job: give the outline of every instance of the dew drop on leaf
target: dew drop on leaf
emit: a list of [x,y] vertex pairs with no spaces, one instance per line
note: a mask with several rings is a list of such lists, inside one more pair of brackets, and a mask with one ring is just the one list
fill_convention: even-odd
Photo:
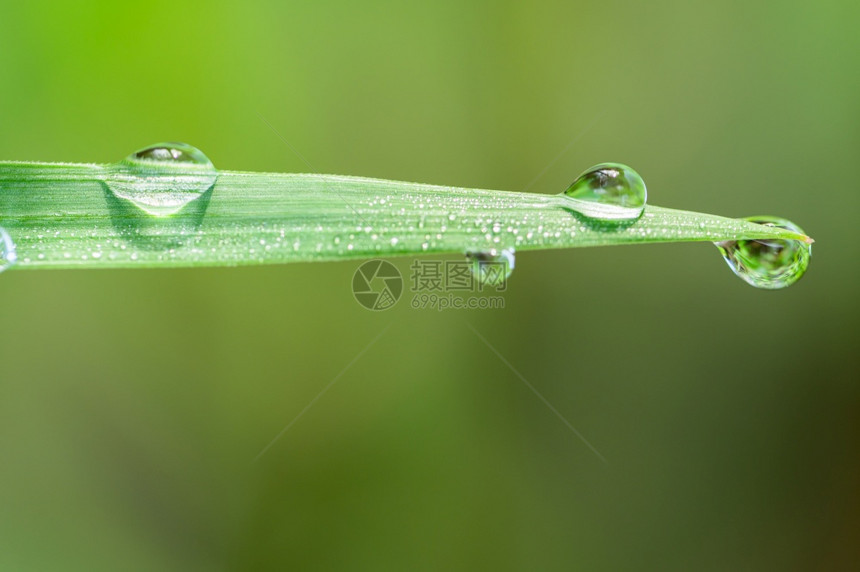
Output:
[[16,263],[17,259],[16,247],[14,242],[8,232],[4,228],[0,227],[0,273],[8,269]]
[[644,181],[638,173],[628,166],[617,163],[603,163],[594,166],[582,173],[564,192],[564,206],[588,218],[604,221],[617,222],[636,220],[642,213],[647,199],[647,191]]
[[128,201],[146,213],[156,216],[167,216],[177,213],[190,203],[203,196],[216,182],[218,173],[211,161],[198,148],[182,143],[159,143],[134,152],[123,160],[110,166],[105,182],[115,197]]
[[[766,240],[748,240],[724,241],[715,243],[728,265],[736,275],[754,287],[765,289],[780,289],[791,285],[801,278],[807,269],[811,256],[811,244],[797,240],[768,239]],[[802,234],[806,233],[792,222],[781,218],[766,216],[746,217],[745,220],[759,224],[781,228]]]
[[493,249],[485,251],[470,251],[465,254],[471,272],[476,281],[482,284],[497,287],[503,285],[513,272],[515,265],[515,252],[513,248],[506,248],[501,250]]

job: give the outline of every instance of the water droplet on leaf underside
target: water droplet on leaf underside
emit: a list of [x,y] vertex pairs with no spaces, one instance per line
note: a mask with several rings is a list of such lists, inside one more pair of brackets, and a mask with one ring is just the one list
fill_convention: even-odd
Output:
[[7,270],[17,262],[17,256],[15,244],[8,232],[4,228],[0,227],[0,272]]
[[[744,240],[719,242],[715,243],[729,266],[736,275],[754,287],[766,289],[780,289],[791,285],[801,278],[807,269],[811,255],[811,244],[797,240],[767,239],[765,240]],[[765,216],[746,217],[746,221],[781,228],[802,234],[806,233],[792,222],[781,218]]]
[[617,163],[602,163],[592,167],[580,175],[563,194],[564,198],[564,206],[588,218],[604,221],[615,222],[632,221],[642,215],[647,199],[647,191],[644,181],[638,173],[628,166]]
[[513,272],[515,265],[515,252],[512,247],[500,250],[493,249],[486,251],[470,251],[466,253],[466,258],[469,263],[470,271],[477,282],[496,287],[503,285]]

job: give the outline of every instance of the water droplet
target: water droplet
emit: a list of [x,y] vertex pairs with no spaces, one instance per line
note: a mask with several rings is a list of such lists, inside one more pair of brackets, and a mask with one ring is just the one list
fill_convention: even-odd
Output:
[[[726,241],[715,243],[729,266],[736,275],[754,287],[766,289],[779,289],[789,286],[798,280],[806,271],[811,255],[811,245],[797,240],[768,239],[769,240],[750,240]],[[802,234],[806,233],[792,222],[781,218],[765,216],[757,216],[744,219],[751,222],[790,230]]]
[[602,163],[587,170],[578,177],[563,194],[566,207],[579,213],[586,217],[603,221],[627,221],[634,220],[642,214],[647,200],[647,190],[644,182],[638,173],[628,166],[616,163]]
[[17,262],[17,256],[15,244],[8,232],[4,228],[0,227],[0,272],[7,270]]
[[472,274],[478,283],[499,288],[505,286],[507,280],[511,275],[515,266],[515,252],[513,248],[506,248],[501,250],[493,249],[486,251],[470,251],[465,254]]
[[190,145],[179,143],[163,143],[150,146],[133,153],[123,160],[110,166],[104,182],[107,204],[118,233],[141,248],[152,250],[165,250],[183,246],[193,237],[204,217],[218,174],[213,164],[201,151]]
[[162,143],[147,147],[133,153],[121,161],[111,166],[105,182],[114,196],[128,201],[147,213],[157,216],[165,216],[175,214],[193,201],[202,197],[215,183],[218,175],[217,171],[211,161],[198,148],[182,143]]

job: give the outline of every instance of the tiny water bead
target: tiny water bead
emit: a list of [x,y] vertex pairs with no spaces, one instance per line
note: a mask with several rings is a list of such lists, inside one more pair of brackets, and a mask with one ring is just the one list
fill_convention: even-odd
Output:
[[[788,287],[802,277],[807,269],[811,256],[811,244],[797,240],[769,239],[771,240],[744,240],[719,242],[715,243],[729,266],[736,275],[754,287],[765,289],[778,289]],[[745,220],[759,224],[776,227],[804,234],[802,229],[789,220],[768,216],[746,217]]]
[[16,246],[10,235],[4,228],[0,227],[0,272],[7,270],[17,262]]
[[565,198],[565,206],[589,218],[603,221],[618,222],[636,220],[642,213],[647,201],[647,191],[644,181],[638,173],[628,166],[617,163],[602,163],[592,167],[580,175],[563,194]]
[[515,252],[513,248],[506,248],[501,250],[493,249],[486,251],[470,251],[465,254],[472,275],[478,283],[495,287],[503,286],[514,270],[515,264]]
[[117,198],[127,200],[146,213],[157,216],[167,216],[177,213],[193,201],[201,198],[216,182],[218,173],[211,161],[198,148],[182,143],[159,143],[134,152],[123,160],[110,166],[104,183]]

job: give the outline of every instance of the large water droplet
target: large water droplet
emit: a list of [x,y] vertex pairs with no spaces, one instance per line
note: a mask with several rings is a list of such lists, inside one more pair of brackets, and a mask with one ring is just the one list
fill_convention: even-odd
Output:
[[157,216],[165,216],[175,214],[192,202],[202,197],[215,183],[218,175],[217,171],[211,161],[198,148],[182,143],[161,143],[136,151],[122,161],[111,166],[105,182],[112,193],[120,199],[127,200],[146,213]]
[[218,174],[211,161],[198,148],[182,143],[166,143],[149,146],[132,154],[122,161],[110,166],[104,182],[107,203],[116,230],[122,236],[139,247],[151,250],[161,250],[183,247],[193,237],[203,220]]
[[515,252],[513,248],[506,248],[501,250],[493,249],[486,251],[470,251],[465,254],[472,274],[478,284],[492,286],[498,289],[505,287],[507,280],[511,275],[515,266]]
[[644,182],[638,173],[628,166],[617,163],[603,163],[592,167],[580,175],[563,194],[565,198],[565,206],[589,218],[605,221],[618,222],[634,220],[642,214],[647,200],[647,190]]
[[17,262],[17,256],[15,244],[8,232],[4,228],[0,227],[0,272],[7,270]]
[[[769,240],[749,240],[727,241],[715,243],[729,266],[737,276],[753,286],[765,289],[779,289],[789,286],[798,280],[806,271],[811,255],[811,244],[797,240],[767,239]],[[792,222],[781,218],[765,216],[746,217],[751,222],[781,228],[802,234],[806,233]]]

